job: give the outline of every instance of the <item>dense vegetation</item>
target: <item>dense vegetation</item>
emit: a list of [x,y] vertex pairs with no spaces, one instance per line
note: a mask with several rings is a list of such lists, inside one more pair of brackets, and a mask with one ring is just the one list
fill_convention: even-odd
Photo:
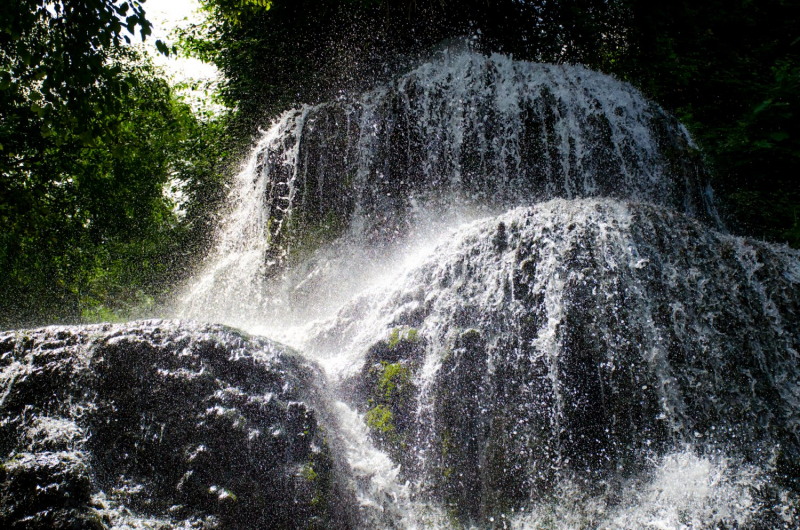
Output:
[[[697,138],[714,173],[714,189],[723,197],[728,224],[736,232],[800,246],[800,124],[800,3],[793,0],[723,0],[656,2],[645,0],[460,0],[202,0],[208,20],[183,34],[183,50],[216,64],[225,76],[220,95],[232,111],[214,119],[195,115],[149,62],[124,44],[151,33],[141,0],[18,0],[0,4],[0,324],[9,325],[125,316],[163,299],[207,244],[214,212],[222,195],[225,164],[233,159],[234,146],[248,143],[257,128],[290,105],[333,97],[342,91],[363,89],[404,69],[450,39],[468,36],[478,49],[537,61],[580,62],[630,81],[680,117]],[[176,183],[185,190],[181,210],[165,190]]]
[[[219,196],[219,170],[211,162],[223,158],[220,121],[201,120],[177,99],[174,91],[147,59],[125,43],[151,32],[139,1],[102,0],[63,0],[55,3],[27,0],[0,5],[0,271],[0,324],[16,325],[40,322],[122,317],[147,307],[175,281],[208,230],[209,210],[199,207],[204,202],[213,202]],[[185,212],[178,210],[164,188],[182,183],[186,200]]]

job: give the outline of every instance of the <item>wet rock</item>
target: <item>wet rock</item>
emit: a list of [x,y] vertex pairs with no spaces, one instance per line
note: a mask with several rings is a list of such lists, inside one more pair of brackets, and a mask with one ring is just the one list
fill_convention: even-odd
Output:
[[92,482],[85,454],[74,452],[39,452],[35,453],[16,453],[4,461],[0,470],[0,522],[8,529],[95,529],[100,530],[105,528],[101,515],[92,505]]
[[[381,372],[376,360],[409,367],[415,402],[402,413],[406,438],[416,440],[413,453],[394,458],[463,524],[495,522],[502,529],[501,517],[562,501],[568,491],[582,503],[610,510],[620,502],[624,485],[654,474],[654,463],[673,454],[718,455],[754,466],[752,473],[781,484],[776,493],[755,484],[761,498],[739,512],[711,517],[704,528],[731,527],[731,521],[770,521],[771,497],[796,498],[799,416],[800,254],[796,250],[714,232],[696,221],[658,206],[605,200],[556,200],[476,223],[453,235],[422,264],[382,290],[371,292],[351,303],[363,316],[360,325],[348,306],[318,336],[327,349],[332,337],[340,337],[339,349],[358,348],[373,341],[358,376],[364,389],[374,387]],[[411,299],[425,308],[414,328],[425,351],[405,350],[400,356],[386,350],[384,336],[403,322]],[[787,513],[797,513],[794,501],[782,501]],[[365,407],[374,396],[358,393]],[[710,469],[699,456],[699,471]]]
[[336,463],[319,417],[319,372],[283,346],[217,326],[149,320],[132,324],[49,328],[0,334],[0,449],[3,456],[0,525],[4,528],[89,528],[153,526],[163,528],[348,528],[354,526],[346,480]]
[[416,329],[399,327],[390,332],[387,339],[374,344],[367,353],[364,365],[359,375],[343,385],[348,389],[350,401],[365,414],[366,421],[373,437],[381,447],[405,467],[415,465],[413,449],[417,442],[414,413],[418,393],[418,389],[414,383],[424,353],[425,343],[418,335]]
[[440,460],[440,472],[437,482],[446,503],[463,518],[475,518],[480,514],[482,493],[481,469],[482,453],[486,443],[483,408],[487,405],[487,360],[485,340],[477,330],[469,330],[457,336],[452,348],[445,356],[436,378],[436,391],[434,414],[436,421],[437,455]]
[[[330,262],[349,263],[354,259],[347,242],[358,242],[375,253],[392,252],[392,247],[432,219],[450,217],[455,209],[498,211],[558,198],[606,197],[659,204],[715,225],[719,222],[707,188],[709,180],[701,156],[680,123],[630,85],[578,65],[535,64],[499,55],[486,56],[465,50],[445,53],[376,90],[286,112],[263,136],[239,176],[230,196],[236,221],[228,222],[211,266],[185,299],[186,314],[222,322],[231,315],[263,315],[274,308],[252,293],[271,287],[271,279],[288,280],[286,295],[298,297],[300,305],[318,290],[351,292],[361,286],[349,275],[337,275]],[[497,251],[505,250],[505,232],[500,225],[495,239]]]

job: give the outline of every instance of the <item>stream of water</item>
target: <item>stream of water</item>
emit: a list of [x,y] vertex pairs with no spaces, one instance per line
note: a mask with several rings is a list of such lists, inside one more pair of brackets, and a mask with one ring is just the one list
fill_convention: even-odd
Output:
[[332,395],[331,436],[339,440],[368,528],[661,529],[798,528],[798,501],[789,470],[800,454],[800,318],[800,252],[727,234],[719,220],[698,150],[682,125],[627,84],[579,66],[534,64],[464,51],[446,51],[387,85],[358,96],[289,111],[264,132],[236,179],[215,248],[174,309],[180,317],[226,324],[286,343],[325,369]]

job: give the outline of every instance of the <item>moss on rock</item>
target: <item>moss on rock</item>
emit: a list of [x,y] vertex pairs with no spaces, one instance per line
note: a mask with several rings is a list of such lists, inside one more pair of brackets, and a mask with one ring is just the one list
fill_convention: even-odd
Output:
[[418,389],[414,381],[424,349],[424,344],[415,328],[395,328],[390,331],[386,340],[378,342],[369,350],[365,366],[361,373],[357,387],[358,407],[366,412],[366,421],[372,435],[381,447],[385,449],[395,461],[406,464],[409,458],[408,451],[415,424],[413,415]]

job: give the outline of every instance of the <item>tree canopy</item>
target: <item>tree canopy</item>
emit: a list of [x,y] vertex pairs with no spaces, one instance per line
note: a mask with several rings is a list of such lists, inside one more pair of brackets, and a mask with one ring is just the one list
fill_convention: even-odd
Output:
[[0,322],[17,325],[38,322],[90,318],[93,312],[104,312],[106,317],[133,304],[146,305],[173,276],[188,233],[208,219],[190,207],[187,219],[164,191],[173,181],[186,183],[188,193],[205,194],[203,181],[216,174],[201,157],[220,155],[209,145],[203,153],[196,148],[215,134],[215,124],[198,121],[188,106],[178,101],[173,90],[147,58],[125,45],[135,34],[145,39],[152,31],[140,2],[113,0],[24,0],[0,5],[0,233]]

